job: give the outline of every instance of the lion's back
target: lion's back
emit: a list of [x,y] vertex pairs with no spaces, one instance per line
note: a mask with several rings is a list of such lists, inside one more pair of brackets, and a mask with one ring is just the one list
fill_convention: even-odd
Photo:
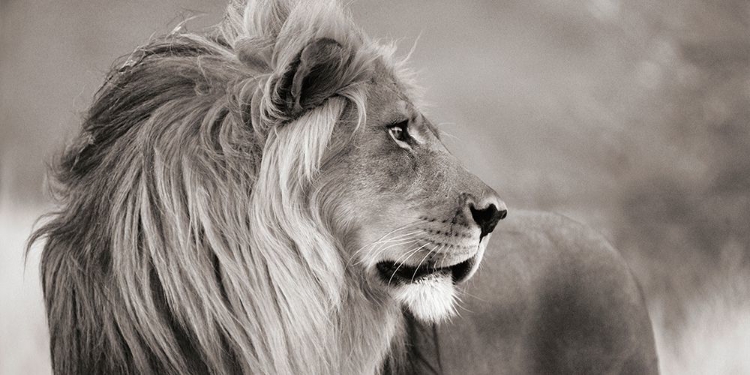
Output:
[[598,233],[563,216],[544,213],[514,212],[495,231],[479,272],[466,286],[459,318],[441,328],[439,336],[442,363],[445,373],[500,374],[537,373],[541,374],[570,373],[580,374],[627,373],[647,374],[657,372],[657,363],[650,320],[639,288],[623,259]]

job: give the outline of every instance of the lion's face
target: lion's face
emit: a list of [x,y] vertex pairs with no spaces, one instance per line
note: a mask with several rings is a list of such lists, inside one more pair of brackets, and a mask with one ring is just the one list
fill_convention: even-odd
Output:
[[505,217],[506,207],[494,191],[462,167],[440,141],[438,130],[410,101],[399,84],[382,69],[368,85],[366,125],[354,131],[352,116],[344,116],[335,133],[334,139],[348,143],[333,161],[324,166],[322,171],[329,181],[337,181],[335,189],[339,208],[337,214],[348,218],[346,225],[351,228],[345,256],[348,267],[359,268],[370,287],[383,291],[410,309],[415,316],[427,321],[439,320],[452,312],[455,292],[454,285],[471,277],[479,265],[491,232],[499,220]]

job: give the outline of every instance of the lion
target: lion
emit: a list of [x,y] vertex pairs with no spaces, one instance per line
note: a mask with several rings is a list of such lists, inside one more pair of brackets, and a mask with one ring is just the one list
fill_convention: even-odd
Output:
[[[494,190],[466,170],[442,144],[439,131],[420,109],[420,92],[404,62],[394,57],[394,47],[373,41],[352,23],[350,16],[334,1],[257,0],[231,3],[221,24],[203,33],[177,32],[149,41],[111,71],[85,117],[81,131],[56,162],[52,187],[60,206],[32,236],[29,243],[44,239],[41,266],[53,370],[56,374],[390,374],[439,373],[460,369],[467,373],[598,371],[655,371],[650,325],[635,281],[613,249],[586,229],[559,218],[520,213],[508,215],[507,206]],[[451,321],[461,295],[472,293],[462,306],[473,311]],[[503,231],[486,263],[482,261],[493,232]],[[473,279],[481,263],[485,270]]]

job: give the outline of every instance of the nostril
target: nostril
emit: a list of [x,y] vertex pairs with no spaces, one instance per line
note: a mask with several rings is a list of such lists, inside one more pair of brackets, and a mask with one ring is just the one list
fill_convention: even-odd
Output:
[[492,218],[497,210],[496,206],[494,204],[490,204],[489,206],[483,209],[477,209],[472,202],[470,205],[470,210],[473,218],[476,223],[481,226]]
[[505,218],[507,215],[507,209],[498,210],[495,204],[490,204],[485,208],[477,209],[472,202],[470,206],[472,217],[481,230],[480,239],[493,231],[498,221]]

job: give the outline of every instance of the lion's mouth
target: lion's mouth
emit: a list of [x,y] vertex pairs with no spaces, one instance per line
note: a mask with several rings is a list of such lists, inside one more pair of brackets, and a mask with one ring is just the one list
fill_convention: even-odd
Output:
[[404,284],[413,283],[432,275],[437,275],[450,276],[454,283],[458,283],[465,280],[471,271],[476,261],[477,255],[475,255],[470,258],[454,265],[443,267],[437,267],[433,264],[429,265],[410,266],[405,264],[401,264],[391,261],[384,261],[377,264],[376,266],[379,275],[387,284]]

